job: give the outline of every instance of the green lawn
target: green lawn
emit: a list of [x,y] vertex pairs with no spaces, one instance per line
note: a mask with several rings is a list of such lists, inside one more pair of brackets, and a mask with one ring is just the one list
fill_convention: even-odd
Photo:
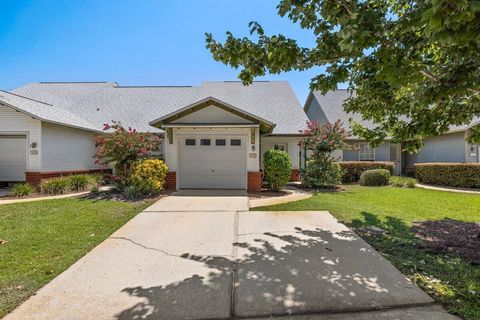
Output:
[[363,187],[352,185],[345,186],[346,192],[319,193],[308,199],[280,205],[258,208],[254,210],[327,210],[341,221],[356,230],[366,226],[376,226],[388,231],[387,236],[371,236],[363,234],[363,238],[379,251],[398,268],[438,301],[445,305],[449,311],[466,319],[480,319],[480,266],[472,264],[454,254],[435,253],[427,251],[419,246],[420,241],[411,232],[411,222],[451,219],[466,222],[480,222],[480,195],[463,194],[419,189],[405,189],[386,187]]
[[72,198],[68,199],[51,200],[5,205],[0,205],[0,238],[9,242],[0,246],[0,319],[41,287],[50,281],[146,207],[149,203],[132,203],[104,200],[99,201]]

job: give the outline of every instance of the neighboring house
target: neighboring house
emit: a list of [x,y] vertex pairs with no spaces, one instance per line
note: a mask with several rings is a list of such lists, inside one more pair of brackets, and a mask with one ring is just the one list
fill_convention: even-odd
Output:
[[301,136],[298,131],[304,128],[307,118],[288,82],[279,82],[258,81],[247,87],[236,81],[205,82],[198,86],[173,87],[121,86],[114,82],[78,83],[33,83],[8,92],[0,90],[0,181],[25,181],[36,183],[45,178],[78,172],[93,172],[106,169],[94,163],[93,155],[95,151],[94,137],[102,132],[103,124],[113,120],[120,121],[123,126],[156,133],[163,137],[159,148],[169,168],[166,184],[168,189],[185,188],[218,188],[260,190],[261,182],[262,154],[270,148],[278,147],[288,152],[293,163],[292,179],[297,180],[302,156],[298,143]]
[[[388,138],[376,148],[371,148],[368,143],[354,136],[348,138],[348,142],[355,147],[350,150],[345,150],[336,154],[337,158],[346,161],[391,161],[395,162],[397,175],[402,171],[407,171],[412,169],[415,163],[439,162],[480,162],[479,151],[479,145],[472,145],[466,142],[466,138],[470,133],[471,128],[480,124],[480,119],[477,118],[469,125],[454,127],[446,134],[436,137],[427,138],[424,142],[424,147],[419,153],[413,154],[403,152],[400,144],[392,143]],[[373,128],[374,124],[370,121],[366,121],[358,114],[346,113],[343,108],[344,101],[350,96],[351,92],[347,90],[338,89],[338,90],[327,92],[324,96],[319,92],[311,92],[308,97],[304,107],[305,112],[310,120],[317,121],[322,124],[328,122],[332,123],[340,119],[347,128],[351,118],[368,128]]]

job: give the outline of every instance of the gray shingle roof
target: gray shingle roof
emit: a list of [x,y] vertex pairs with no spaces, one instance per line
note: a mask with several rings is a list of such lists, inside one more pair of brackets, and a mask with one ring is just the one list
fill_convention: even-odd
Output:
[[[162,131],[147,124],[151,121],[208,97],[214,97],[244,111],[268,120],[276,124],[273,134],[297,134],[299,130],[304,128],[307,117],[289,84],[285,81],[261,82],[255,82],[249,86],[243,86],[239,81],[210,81],[204,82],[199,86],[187,87],[122,87],[115,83],[34,83],[12,90],[14,94],[41,101],[37,103],[42,105],[31,106],[23,100],[16,100],[14,106],[40,118],[46,121],[52,121],[83,128],[101,130],[104,123],[114,120],[121,121],[124,126],[130,126],[141,131]],[[50,110],[45,112],[46,104],[50,105]]]
[[[375,128],[376,126],[372,121],[364,120],[361,114],[355,113],[348,113],[344,111],[343,107],[344,101],[356,93],[345,89],[339,89],[334,91],[330,91],[323,95],[318,91],[313,92],[313,98],[316,99],[329,122],[334,122],[339,119],[347,126],[348,126],[350,118],[361,124],[365,127],[371,129]],[[471,124],[450,127],[450,132],[463,131],[480,123],[480,117],[473,117]],[[309,104],[309,98],[306,103]],[[308,104],[304,107],[307,108]]]
[[[0,102],[5,104],[17,110],[22,111],[35,118],[41,120],[59,124],[65,124],[73,127],[95,131],[100,131],[100,130],[84,119],[65,109],[58,108],[50,104],[35,100],[30,99],[19,95],[4,91],[0,91]],[[68,118],[68,122],[64,121]]]

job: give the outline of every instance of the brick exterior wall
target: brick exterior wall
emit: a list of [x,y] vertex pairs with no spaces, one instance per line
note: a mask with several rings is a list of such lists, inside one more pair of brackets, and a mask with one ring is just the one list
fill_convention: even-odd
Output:
[[164,186],[166,190],[176,190],[176,172],[167,172],[167,174],[165,180],[165,186]]
[[66,171],[44,172],[26,172],[26,182],[34,185],[38,185],[40,184],[42,180],[69,175],[75,174],[98,173],[111,173],[111,169],[92,169],[90,170],[78,170]]
[[261,191],[262,183],[262,173],[260,172],[248,172],[248,177],[247,181],[248,187],[248,192],[259,192]]
[[26,182],[33,185],[39,185],[41,182],[41,173],[39,172],[26,172]]
[[290,181],[293,182],[299,182],[300,180],[300,170],[298,169],[292,169],[291,172]]

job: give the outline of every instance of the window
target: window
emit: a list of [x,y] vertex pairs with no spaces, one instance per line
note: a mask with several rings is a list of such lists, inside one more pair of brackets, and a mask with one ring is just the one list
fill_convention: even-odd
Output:
[[241,146],[241,140],[239,139],[231,139],[230,144],[232,146]]
[[226,139],[216,139],[215,144],[217,146],[225,146],[226,144]]
[[274,147],[274,149],[283,151],[287,151],[287,144],[275,144]]
[[190,146],[195,146],[196,144],[196,140],[194,139],[186,139],[185,141],[185,145]]
[[210,146],[211,144],[211,140],[209,139],[201,139],[200,142],[201,142],[200,145],[203,146]]
[[358,142],[359,160],[362,161],[374,161],[375,159],[375,149],[371,147],[368,143],[362,142],[360,142],[359,144]]

